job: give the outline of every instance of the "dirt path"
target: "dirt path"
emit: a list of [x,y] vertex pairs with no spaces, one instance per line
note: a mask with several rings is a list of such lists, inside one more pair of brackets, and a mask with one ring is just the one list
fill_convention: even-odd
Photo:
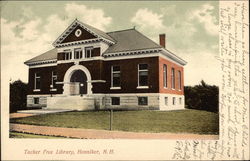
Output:
[[89,129],[67,128],[56,127],[42,126],[29,125],[19,124],[10,124],[10,131],[22,132],[36,134],[42,135],[59,136],[76,138],[99,139],[183,139],[187,140],[185,139],[210,140],[214,140],[219,139],[219,135],[207,135],[189,134],[185,134],[163,133],[143,133],[129,132],[115,131],[99,130]]
[[16,118],[27,117],[37,115],[37,114],[23,113],[11,113],[10,116],[10,118]]

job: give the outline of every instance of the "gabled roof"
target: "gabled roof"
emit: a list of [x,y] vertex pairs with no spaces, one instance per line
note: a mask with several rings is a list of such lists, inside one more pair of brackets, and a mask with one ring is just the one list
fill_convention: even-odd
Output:
[[115,41],[108,35],[104,32],[94,27],[87,24],[81,22],[76,19],[73,22],[61,35],[53,42],[53,46],[56,46],[56,44],[60,44],[74,29],[78,26],[80,26],[92,34],[98,37],[98,38],[102,38],[110,41],[114,43]]
[[[110,32],[106,33],[89,25],[85,24],[81,22],[76,19],[64,32],[65,33],[61,34],[53,44],[55,46],[59,43],[61,42],[79,25],[93,34],[94,34],[99,38],[107,40],[108,40],[113,43],[108,42],[110,46],[109,47],[103,54],[103,55],[107,54],[106,56],[108,56],[108,54],[112,54],[123,52],[132,51],[132,52],[136,51],[147,50],[159,50],[163,52],[164,54],[182,64],[186,65],[186,62],[174,54],[164,48],[147,37],[138,31],[134,29],[130,29],[118,31]],[[25,62],[25,64],[32,64],[38,62],[47,61],[45,62],[50,61],[49,62],[53,60],[53,62],[57,60],[57,49],[55,48],[44,53]]]
[[84,23],[78,21],[79,23],[86,27],[90,30],[97,34],[97,35],[101,35],[100,36],[114,42],[116,41],[106,33],[94,27]]
[[26,64],[34,62],[43,61],[57,59],[57,49],[55,48],[53,49],[52,49],[42,54],[31,59],[26,61],[27,62],[23,62]]
[[107,49],[105,53],[112,53],[124,51],[140,50],[145,49],[162,48],[162,46],[161,46],[145,36],[138,31],[134,29],[127,29],[129,30],[125,30],[112,32],[107,33],[109,36],[113,38],[116,42],[116,43],[112,45]]

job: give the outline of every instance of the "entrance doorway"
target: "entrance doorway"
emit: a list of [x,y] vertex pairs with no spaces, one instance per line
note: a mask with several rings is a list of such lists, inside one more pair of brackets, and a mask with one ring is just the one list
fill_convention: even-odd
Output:
[[76,95],[85,94],[89,95],[92,94],[92,87],[91,76],[89,71],[85,66],[77,64],[70,67],[66,72],[64,76],[63,83],[63,95]]
[[88,94],[87,93],[87,77],[85,73],[81,70],[75,70],[70,79],[70,95]]

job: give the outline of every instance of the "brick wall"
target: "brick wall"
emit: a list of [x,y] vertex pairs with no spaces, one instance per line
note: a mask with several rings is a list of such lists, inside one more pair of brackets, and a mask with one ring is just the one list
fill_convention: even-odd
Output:
[[[183,95],[184,93],[184,72],[183,67],[172,62],[163,58],[159,57],[159,88],[160,93],[165,93],[174,94]],[[166,64],[167,66],[167,88],[164,88],[163,75],[163,65]],[[175,89],[172,89],[171,82],[171,69],[174,68],[175,70]],[[179,79],[178,75],[178,71],[182,72],[181,73],[181,89],[179,89],[178,80]]]

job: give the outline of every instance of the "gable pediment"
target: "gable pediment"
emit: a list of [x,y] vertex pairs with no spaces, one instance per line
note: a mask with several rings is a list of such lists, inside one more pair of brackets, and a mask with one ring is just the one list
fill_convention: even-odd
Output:
[[79,25],[75,27],[76,28],[72,30],[69,34],[70,35],[67,35],[61,43],[61,44],[64,43],[72,42],[77,41],[92,39],[97,38],[97,37],[92,34],[84,29]]
[[63,46],[74,43],[79,43],[95,41],[101,41],[99,40],[106,42],[110,44],[114,44],[115,42],[111,37],[104,32],[93,27],[89,25],[85,24],[81,22],[76,19],[58,38],[54,41],[53,46],[57,47],[59,46]]

